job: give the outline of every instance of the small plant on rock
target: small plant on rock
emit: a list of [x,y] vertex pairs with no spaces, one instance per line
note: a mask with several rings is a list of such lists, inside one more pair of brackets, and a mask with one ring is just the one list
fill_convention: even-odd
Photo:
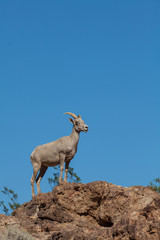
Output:
[[[54,166],[54,170],[55,172],[53,174],[53,178],[48,178],[48,182],[51,189],[52,189],[57,185],[58,185],[59,182],[60,166],[56,166],[55,168]],[[68,172],[68,182],[74,182],[78,183],[81,182],[81,178],[75,173],[73,168],[69,167]]]

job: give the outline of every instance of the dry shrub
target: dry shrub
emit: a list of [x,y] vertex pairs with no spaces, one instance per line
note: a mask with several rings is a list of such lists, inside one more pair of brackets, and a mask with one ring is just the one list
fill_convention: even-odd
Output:
[[6,233],[6,235],[4,239],[5,240],[35,240],[35,238],[34,238],[27,232],[18,228],[17,226],[12,227],[14,226],[10,227],[9,227]]

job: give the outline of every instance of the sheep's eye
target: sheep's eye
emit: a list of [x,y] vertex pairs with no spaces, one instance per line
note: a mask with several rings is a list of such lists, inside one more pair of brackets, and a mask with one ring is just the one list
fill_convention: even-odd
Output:
[[79,122],[76,122],[76,125],[79,125]]

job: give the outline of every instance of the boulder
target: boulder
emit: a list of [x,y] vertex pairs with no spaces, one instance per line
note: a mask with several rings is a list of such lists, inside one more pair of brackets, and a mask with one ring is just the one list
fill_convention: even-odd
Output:
[[[110,183],[99,181],[88,183],[89,184],[73,183],[65,183],[59,186],[56,186],[52,192],[44,193],[34,197],[31,201],[24,204],[12,213],[12,217],[7,217],[3,215],[0,216],[0,233],[3,227],[3,233],[8,228],[8,224],[13,225],[22,230],[27,232],[35,239],[50,240],[54,240],[58,239],[63,240],[141,240],[160,240],[160,195],[152,190],[148,187],[137,186],[131,187],[123,187],[114,185]],[[8,219],[6,225],[2,227],[3,218]]]

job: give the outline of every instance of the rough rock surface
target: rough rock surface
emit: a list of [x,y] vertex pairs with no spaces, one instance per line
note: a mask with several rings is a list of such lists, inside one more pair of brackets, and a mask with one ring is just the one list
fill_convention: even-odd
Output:
[[[30,202],[24,204],[15,211],[13,212],[13,216],[8,218],[9,220],[17,223],[21,227],[29,232],[35,239],[52,240],[60,239],[61,240],[119,240],[160,240],[160,194],[154,192],[148,188],[140,186],[125,188],[108,183],[106,182],[98,181],[86,184],[74,183],[63,184],[54,188],[52,192],[42,194],[33,198]],[[1,224],[3,215],[0,215],[0,232],[2,228]]]

